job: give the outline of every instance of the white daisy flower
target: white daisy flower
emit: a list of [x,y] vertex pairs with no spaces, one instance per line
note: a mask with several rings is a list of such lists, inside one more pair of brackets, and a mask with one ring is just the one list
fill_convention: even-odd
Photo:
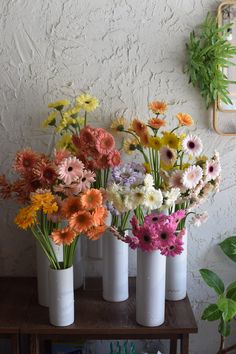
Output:
[[203,147],[202,143],[199,137],[189,134],[187,137],[183,139],[182,143],[183,151],[189,155],[198,156],[201,154]]
[[163,201],[163,197],[161,191],[153,188],[154,189],[150,189],[145,195],[144,201],[143,205],[147,208],[151,210],[159,209],[162,205]]
[[164,192],[165,205],[168,207],[172,207],[173,205],[179,197],[180,195],[180,189],[178,188],[171,188],[171,190],[166,192]]
[[217,161],[211,160],[206,162],[206,171],[205,169],[206,179],[207,181],[212,180],[214,180],[220,175],[221,169],[220,163],[216,160]]
[[199,166],[190,166],[184,171],[183,176],[183,184],[186,188],[190,189],[195,188],[201,179],[203,174],[202,168]]
[[150,174],[146,174],[144,180],[144,186],[148,189],[153,187],[154,185],[154,180],[152,175]]
[[143,204],[146,192],[146,191],[145,187],[138,187],[134,189],[131,192],[130,198],[131,198],[133,205],[133,209],[134,209],[140,205]]

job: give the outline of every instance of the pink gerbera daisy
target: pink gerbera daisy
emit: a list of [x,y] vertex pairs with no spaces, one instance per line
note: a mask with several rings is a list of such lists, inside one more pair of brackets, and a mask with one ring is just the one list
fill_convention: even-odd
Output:
[[171,256],[173,257],[182,253],[184,249],[183,247],[183,243],[182,239],[180,239],[176,237],[167,247],[165,247],[161,250],[161,254],[167,256]]
[[161,248],[169,246],[173,241],[175,237],[174,233],[175,229],[175,227],[172,223],[169,223],[165,224],[156,224],[155,226],[155,230],[157,234],[158,238],[158,244],[159,248]]
[[144,220],[144,224],[155,224],[160,223],[168,219],[168,216],[162,213],[152,213],[150,214],[146,216],[145,216]]
[[140,226],[139,230],[138,231],[137,236],[139,240],[139,247],[144,251],[150,251],[157,250],[158,248],[158,239],[155,232],[154,228],[150,225],[151,226]]
[[79,180],[81,189],[81,191],[85,191],[85,190],[90,188],[92,182],[93,183],[95,180],[95,173],[89,170],[84,170]]
[[67,150],[63,149],[61,150],[55,150],[54,153],[54,161],[56,165],[59,165],[65,157],[66,158],[68,157],[72,154]]
[[175,225],[177,225],[174,227],[177,227],[178,223],[186,216],[186,211],[184,210],[180,210],[176,212],[172,214],[171,214],[169,218],[170,218],[170,222],[171,222]]
[[199,137],[192,135],[188,135],[187,137],[183,139],[182,145],[183,147],[183,151],[190,155],[197,156],[198,156],[201,154],[203,147],[202,143]]
[[213,161],[207,161],[206,164],[206,179],[207,181],[211,180],[215,180],[219,175],[221,171],[220,163],[217,161],[211,160]]
[[135,236],[131,237],[130,236],[126,236],[125,241],[127,243],[128,243],[130,248],[134,250],[138,248],[140,242],[139,238]]
[[202,168],[199,166],[190,166],[184,171],[183,176],[183,184],[186,188],[190,189],[195,188],[201,179],[203,174]]
[[132,226],[132,232],[134,236],[138,236],[137,235],[139,229],[139,225],[137,217],[135,215],[131,218],[130,222]]
[[106,132],[101,132],[98,136],[96,142],[96,148],[98,152],[102,154],[107,155],[113,150],[115,146],[115,142],[113,136],[110,134]]
[[62,179],[65,184],[70,184],[74,181],[76,180],[82,175],[83,171],[84,164],[79,160],[75,157],[69,157],[64,159],[63,159],[61,163],[59,164],[58,169],[58,174],[60,179]]

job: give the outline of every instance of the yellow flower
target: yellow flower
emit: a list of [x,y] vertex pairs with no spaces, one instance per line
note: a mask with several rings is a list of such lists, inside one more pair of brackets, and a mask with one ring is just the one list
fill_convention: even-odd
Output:
[[77,118],[78,114],[81,109],[81,107],[77,105],[77,106],[74,107],[64,112],[64,114],[68,114],[67,115],[72,117],[73,118]]
[[61,101],[56,101],[48,104],[49,109],[50,108],[54,108],[59,111],[61,111],[64,107],[69,105],[70,103],[70,101],[68,100],[59,100]]
[[189,163],[184,163],[183,165],[182,163],[182,168],[180,169],[184,170],[186,169],[191,165]]
[[116,131],[119,132],[121,132],[125,130],[126,120],[124,117],[119,117],[113,120],[111,125],[110,127]]
[[80,126],[84,125],[85,119],[86,118],[80,116],[75,118],[76,124],[80,125]]
[[151,168],[149,163],[144,163],[143,165],[146,171],[146,173],[151,173]]
[[19,227],[26,230],[28,228],[34,225],[36,221],[36,209],[30,205],[24,208],[21,208],[14,221],[18,227]]
[[162,146],[161,139],[159,137],[149,136],[148,141],[148,147],[152,148],[156,150],[159,150]]
[[162,145],[168,145],[170,148],[178,150],[180,146],[180,140],[177,136],[176,134],[169,132],[163,132]]
[[58,114],[57,112],[53,111],[42,123],[42,127],[46,128],[47,127],[50,125],[51,126],[55,126],[56,120],[56,118]]
[[56,146],[56,147],[58,150],[62,149],[66,149],[71,151],[74,152],[75,150],[72,140],[72,135],[68,133],[66,133],[62,135],[61,139],[57,141]]
[[137,140],[133,138],[134,139],[130,138],[132,139],[125,139],[123,143],[123,149],[126,153],[130,155],[137,149],[137,145],[138,141]]
[[80,96],[76,98],[76,100],[79,106],[85,111],[90,112],[88,111],[93,111],[99,106],[99,102],[97,98],[92,96],[89,94],[83,94],[85,95],[80,95]]
[[58,209],[58,207],[54,197],[51,192],[46,192],[44,193],[33,193],[30,198],[32,203],[32,205],[36,210],[42,208],[44,213],[46,214],[50,214],[56,212]]
[[161,160],[160,164],[160,168],[167,171],[172,169],[173,167],[173,165],[169,164],[164,164]]
[[199,162],[205,162],[209,159],[208,158],[206,155],[203,155],[196,157],[196,161]]

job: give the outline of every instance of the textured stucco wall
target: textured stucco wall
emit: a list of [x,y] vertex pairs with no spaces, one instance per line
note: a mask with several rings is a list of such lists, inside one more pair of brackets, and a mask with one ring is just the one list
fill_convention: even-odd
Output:
[[[217,272],[229,282],[235,278],[235,266],[219,250],[217,244],[227,236],[233,234],[236,230],[235,216],[236,202],[235,167],[236,139],[217,136],[211,129],[209,121],[211,113],[206,111],[197,91],[188,85],[188,79],[183,73],[185,43],[191,30],[203,20],[208,11],[214,11],[219,2],[214,0],[56,0],[2,0],[0,19],[0,173],[10,173],[10,163],[17,149],[28,146],[46,151],[48,138],[40,128],[39,123],[47,114],[47,102],[64,97],[74,97],[81,90],[89,90],[101,100],[101,105],[96,115],[102,125],[107,126],[111,118],[118,114],[124,114],[129,118],[136,115],[143,119],[147,114],[147,103],[154,99],[165,99],[170,105],[169,114],[170,118],[180,111],[189,112],[196,121],[196,131],[202,137],[206,153],[212,153],[216,147],[221,155],[223,171],[223,179],[220,192],[204,206],[210,214],[210,220],[199,229],[191,227],[189,231],[189,257],[188,290],[195,314],[199,322],[199,334],[191,337],[191,354],[214,354],[219,343],[215,325],[199,320],[203,307],[214,298],[213,292],[207,289],[199,277],[198,268],[209,267]],[[35,252],[31,235],[17,230],[12,222],[16,208],[12,202],[0,202],[0,275],[33,275],[35,268],[34,260]]]

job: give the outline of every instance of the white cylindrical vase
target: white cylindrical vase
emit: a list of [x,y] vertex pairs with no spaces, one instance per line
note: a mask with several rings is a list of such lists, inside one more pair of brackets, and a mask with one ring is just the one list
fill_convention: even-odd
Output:
[[127,300],[129,295],[128,284],[128,244],[122,241],[117,239],[111,232],[107,230],[102,237],[103,241],[103,297],[106,301],[115,302],[119,302]]
[[84,279],[84,260],[82,252],[82,243],[81,236],[79,236],[79,239],[78,239],[75,251],[73,264],[74,276],[74,289],[78,289],[79,288],[83,285]]
[[73,273],[73,265],[72,267],[65,269],[56,270],[56,269],[49,268],[49,320],[52,325],[57,326],[66,326],[71,325],[74,321],[74,296]]
[[164,321],[165,317],[165,290],[166,268],[166,257],[160,254],[160,250],[145,252],[138,248],[137,259],[137,266],[136,289],[136,321],[141,325],[151,327],[157,326],[161,325]]
[[48,307],[49,305],[49,300],[48,293],[49,295],[48,286],[48,277],[49,261],[42,248],[39,243],[40,242],[36,242],[36,250],[37,270],[37,284],[38,302],[41,306],[45,306]]
[[173,257],[171,256],[167,256],[166,271],[166,300],[176,301],[181,300],[185,298],[187,293],[187,231],[185,228],[185,232],[183,236],[183,247],[184,249],[182,253]]
[[95,241],[87,239],[87,257],[93,259],[102,259],[103,255],[103,245],[101,237],[100,239],[99,239]]

